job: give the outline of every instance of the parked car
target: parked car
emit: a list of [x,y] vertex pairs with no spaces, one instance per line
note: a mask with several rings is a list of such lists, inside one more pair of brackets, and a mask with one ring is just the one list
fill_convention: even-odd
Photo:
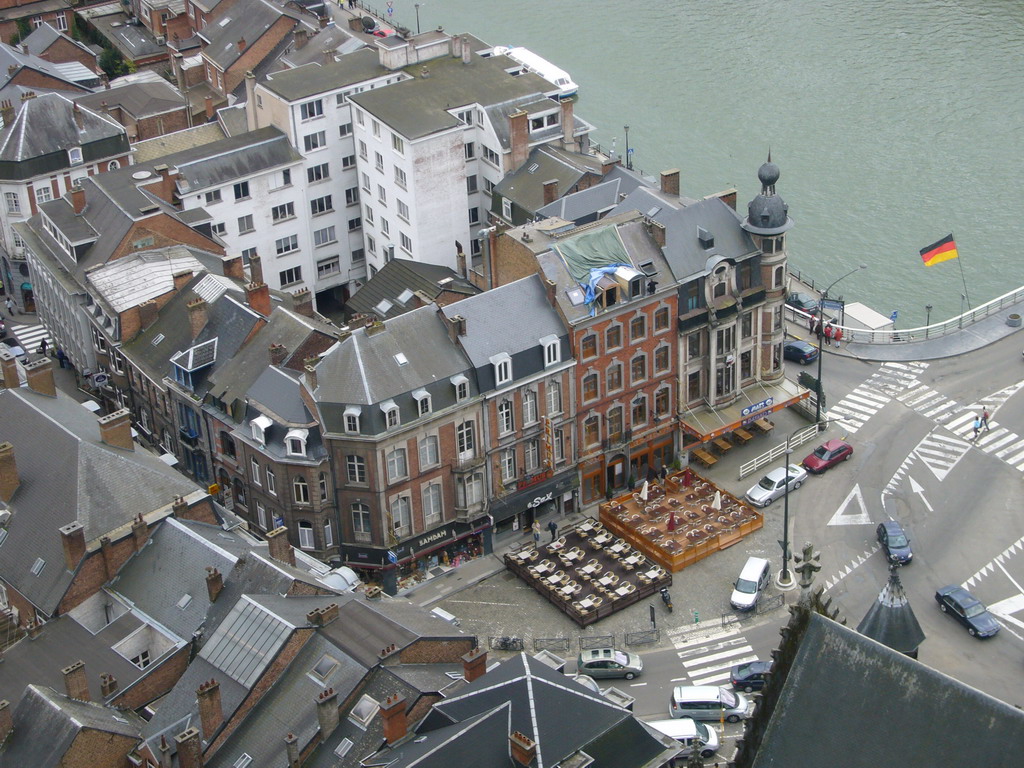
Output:
[[623,678],[630,680],[642,673],[643,666],[642,661],[638,655],[611,648],[586,649],[580,653],[577,660],[577,670],[579,674],[584,674],[594,678]]
[[880,523],[875,532],[889,562],[896,565],[902,565],[910,562],[913,556],[909,540],[902,526],[896,520]]
[[984,604],[961,586],[951,585],[938,589],[935,596],[941,610],[955,618],[966,627],[970,635],[983,638],[995,635],[1001,627]]
[[738,579],[734,583],[734,588],[730,600],[731,606],[735,609],[743,611],[753,610],[761,593],[767,588],[771,578],[770,565],[767,559],[753,556],[748,558],[742,569]]
[[732,667],[730,674],[730,680],[733,687],[747,693],[762,690],[767,684],[772,665],[772,661],[753,661]]
[[819,352],[818,348],[811,344],[805,341],[789,341],[784,346],[783,355],[786,360],[793,360],[804,366],[817,359]]
[[687,758],[692,754],[695,743],[699,745],[701,757],[706,759],[712,757],[719,748],[719,740],[717,731],[713,728],[687,717],[681,718],[648,722],[647,725],[663,734],[680,742],[684,748],[676,758]]
[[23,347],[19,343],[17,339],[13,337],[5,337],[0,340],[1,342],[8,347],[12,355],[19,359],[23,359],[26,357],[26,353]]
[[731,691],[725,687],[711,686],[678,686],[673,689],[669,704],[669,715],[673,718],[688,717],[697,720],[705,720],[718,721],[722,719],[730,723],[738,722],[747,716],[748,701],[742,694]]
[[[759,507],[764,507],[769,505],[775,500],[784,495],[786,487],[786,467],[780,467],[769,472],[754,486],[747,491],[745,497],[752,504]],[[789,490],[793,491],[799,488],[807,478],[808,474],[806,470],[800,466],[791,464],[788,469],[789,485]]]
[[793,292],[788,295],[785,303],[789,306],[802,311],[813,315],[817,315],[818,309],[818,300],[808,294],[801,292]]
[[820,474],[835,465],[850,458],[854,451],[851,445],[840,439],[832,439],[819,446],[802,461],[802,465],[811,473]]

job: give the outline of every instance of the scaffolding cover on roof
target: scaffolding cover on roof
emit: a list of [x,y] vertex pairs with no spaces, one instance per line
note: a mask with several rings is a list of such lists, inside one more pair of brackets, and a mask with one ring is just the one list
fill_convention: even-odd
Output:
[[[554,245],[554,247],[566,264],[573,279],[581,285],[589,285],[591,277],[591,270],[609,267],[632,266],[627,250],[621,240],[615,227],[608,226],[581,234],[565,241]],[[613,268],[609,273],[615,273]]]

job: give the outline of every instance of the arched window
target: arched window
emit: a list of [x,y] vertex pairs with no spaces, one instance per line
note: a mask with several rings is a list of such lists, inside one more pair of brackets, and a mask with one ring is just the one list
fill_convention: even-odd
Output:
[[303,549],[314,549],[314,540],[313,527],[311,523],[307,521],[298,521],[299,546]]
[[296,503],[305,504],[309,504],[309,487],[304,477],[300,476],[294,478],[293,483],[293,498]]
[[108,164],[107,171],[114,171],[120,168],[120,163],[116,160],[111,160]]

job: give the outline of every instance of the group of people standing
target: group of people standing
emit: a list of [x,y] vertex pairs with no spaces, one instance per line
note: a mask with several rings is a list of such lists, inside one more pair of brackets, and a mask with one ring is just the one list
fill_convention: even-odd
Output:
[[817,317],[811,316],[809,322],[809,330],[821,340],[823,336],[825,346],[832,346],[839,348],[844,335],[843,329],[837,326],[833,326],[831,322],[827,322],[823,328],[821,320]]

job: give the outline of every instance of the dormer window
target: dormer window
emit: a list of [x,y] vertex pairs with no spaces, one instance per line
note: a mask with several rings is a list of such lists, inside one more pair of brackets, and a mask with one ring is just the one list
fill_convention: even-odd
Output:
[[348,406],[344,413],[344,419],[345,431],[350,434],[357,434],[360,432],[361,410],[358,406]]
[[291,429],[286,433],[285,440],[286,450],[289,456],[306,456],[306,447],[308,436],[308,429]]
[[394,428],[400,425],[400,416],[397,404],[392,400],[388,400],[380,404],[380,407],[385,416],[386,428],[389,429]]
[[274,423],[268,416],[260,415],[250,422],[252,438],[264,448],[266,445],[266,430]]
[[418,389],[412,393],[413,398],[417,401],[417,412],[419,416],[425,416],[431,412],[431,398],[428,392],[424,389]]
[[467,377],[463,374],[459,374],[450,378],[451,382],[455,388],[456,401],[459,402],[466,400],[469,396],[469,382]]
[[77,165],[83,163],[83,155],[81,147],[73,147],[68,150],[68,157],[71,165]]
[[512,379],[512,374],[511,357],[506,353],[502,353],[489,359],[493,366],[496,385],[500,386],[509,383]]
[[560,362],[560,345],[558,335],[550,335],[539,340],[544,350],[544,362],[545,368]]

